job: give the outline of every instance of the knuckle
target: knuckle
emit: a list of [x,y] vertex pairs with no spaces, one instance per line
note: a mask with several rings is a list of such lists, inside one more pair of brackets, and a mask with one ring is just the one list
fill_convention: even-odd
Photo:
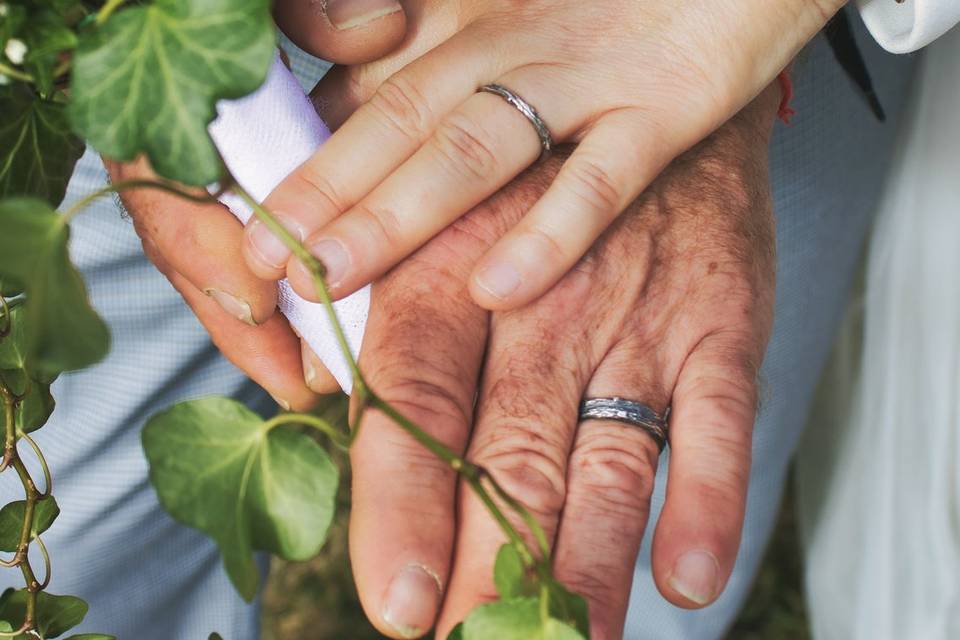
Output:
[[340,213],[348,208],[349,202],[340,195],[339,191],[320,168],[314,163],[308,161],[301,166],[299,170],[295,171],[292,178],[301,184],[294,183],[295,193],[310,193],[314,198],[319,198],[333,211]]
[[495,436],[491,437],[473,453],[478,463],[485,467],[509,494],[513,496],[535,515],[548,521],[554,518],[562,510],[566,497],[566,475],[564,466],[566,453],[558,443],[540,433],[517,427],[499,427]]
[[617,182],[601,162],[590,158],[582,158],[571,160],[566,171],[570,181],[572,193],[593,211],[604,212],[615,212],[621,209],[621,195]]
[[428,134],[433,119],[427,100],[414,83],[401,74],[397,74],[384,81],[368,103],[368,107],[378,114],[391,133],[399,134],[413,142],[420,143]]
[[432,144],[446,162],[447,167],[461,176],[474,180],[483,180],[495,172],[499,162],[487,135],[476,122],[465,116],[457,114],[452,114],[440,124],[435,133]]
[[[403,340],[392,340],[377,349],[379,366],[372,371],[370,381],[381,397],[406,415],[427,427],[432,434],[458,449],[462,448],[472,417],[472,395],[465,390],[469,385],[464,382],[470,379],[466,371],[470,365],[457,358],[458,353],[448,353],[441,349],[432,352],[429,358],[423,355],[423,341],[412,344]],[[416,334],[429,343],[446,344],[451,342],[438,335],[424,335],[422,331]]]
[[[586,502],[591,511],[598,512],[619,523],[622,528],[621,535],[634,535],[648,511],[656,474],[657,457],[658,453],[652,441],[640,442],[630,438],[623,438],[620,431],[604,431],[586,431],[570,458],[571,485],[575,479],[577,487],[577,501]],[[648,436],[637,434],[646,440]]]
[[403,246],[405,236],[403,232],[403,227],[397,214],[392,210],[380,207],[374,208],[364,203],[360,203],[353,208],[350,214],[355,217],[356,222],[369,239],[364,245],[368,248],[379,248],[381,254],[383,249]]

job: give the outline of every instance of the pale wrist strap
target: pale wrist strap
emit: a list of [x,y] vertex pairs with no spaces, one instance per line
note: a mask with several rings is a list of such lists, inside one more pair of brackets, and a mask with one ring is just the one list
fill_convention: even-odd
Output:
[[[278,58],[272,68],[265,84],[254,94],[235,101],[222,101],[218,106],[219,118],[210,126],[210,132],[234,177],[256,200],[261,201],[291,172],[314,153],[330,134],[295,78]],[[340,351],[327,315],[322,305],[308,302],[297,295],[285,280],[279,283],[279,307],[294,328],[323,362],[347,393],[351,388],[351,372]],[[368,311],[370,293],[368,287],[336,303],[335,308],[355,357],[359,353]],[[247,205],[230,193],[220,199],[245,224],[252,212]]]

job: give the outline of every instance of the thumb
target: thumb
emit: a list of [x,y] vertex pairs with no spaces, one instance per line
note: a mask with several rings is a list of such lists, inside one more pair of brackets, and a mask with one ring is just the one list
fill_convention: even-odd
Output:
[[406,16],[398,0],[280,0],[275,4],[274,13],[277,24],[294,43],[312,55],[337,63],[351,65],[374,60],[388,53],[401,43],[406,32]]

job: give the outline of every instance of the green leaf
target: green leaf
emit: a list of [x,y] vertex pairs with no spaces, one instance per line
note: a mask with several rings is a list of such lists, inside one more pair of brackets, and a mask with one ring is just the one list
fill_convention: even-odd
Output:
[[22,293],[22,288],[16,285],[12,282],[7,281],[3,279],[0,279],[0,296],[11,298]]
[[452,629],[450,633],[447,637],[447,640],[463,640],[463,627],[464,627],[463,623],[459,623]]
[[41,99],[24,85],[0,86],[0,113],[4,114],[0,122],[0,198],[17,195],[36,196],[56,206],[62,201],[75,165],[84,152],[85,144],[70,131],[65,104]]
[[[21,500],[7,504],[0,511],[0,550],[8,552],[14,552],[18,546],[23,524],[26,502]],[[35,507],[31,539],[44,532],[50,527],[61,511],[52,495],[38,501]]]
[[20,399],[17,405],[15,415],[17,429],[27,433],[35,431],[45,425],[55,408],[55,401],[50,391],[50,385],[31,378],[28,391],[25,396]]
[[209,640],[223,640],[222,636],[215,632],[211,633],[208,639]]
[[524,596],[534,596],[537,592],[537,585],[525,569],[520,556],[515,546],[511,544],[504,544],[500,549],[497,555],[494,570],[494,582],[498,593],[503,600]]
[[82,277],[70,261],[67,249],[69,230],[60,217],[48,204],[33,198],[12,198],[0,202],[0,275],[24,286],[27,294],[25,322],[29,357],[37,371],[52,372],[75,370],[91,365],[104,357],[109,347],[109,332],[104,322],[91,307]]
[[143,432],[143,444],[150,466],[150,476],[163,506],[177,521],[204,531],[218,543],[229,576],[243,597],[251,601],[257,590],[259,574],[252,555],[253,549],[269,551],[289,560],[305,560],[315,556],[324,543],[334,512],[339,473],[329,456],[309,435],[285,429],[271,429],[260,417],[236,401],[227,398],[211,397],[177,404],[149,420]]
[[496,602],[475,608],[463,624],[463,640],[584,640],[588,638],[569,626],[553,618],[542,619],[539,598],[528,597]]
[[587,601],[582,597],[569,591],[560,583],[554,579],[549,579],[546,585],[549,595],[549,613],[552,618],[556,619],[577,630],[586,637],[590,638],[590,631]]
[[[27,343],[24,306],[20,301],[8,303],[8,313],[9,329],[6,335],[0,336],[0,370],[26,370],[27,364]],[[7,323],[0,318],[0,327]]]
[[51,10],[41,10],[31,17],[23,33],[24,40],[28,47],[28,53],[24,64],[27,70],[33,77],[41,94],[47,97],[54,95],[55,71],[62,55],[71,51],[77,44],[76,33],[66,25],[63,16]]
[[[87,612],[88,606],[82,599],[72,596],[58,596],[42,591],[37,594],[36,625],[43,638],[55,638],[81,623]],[[18,590],[11,593],[5,593],[0,606],[0,618],[12,621],[13,628],[19,628],[22,624],[26,613],[27,595],[26,590]],[[28,635],[20,635],[17,639],[27,639]]]
[[144,152],[159,175],[191,185],[206,185],[222,177],[222,164],[206,127],[214,119],[216,100],[241,97],[257,89],[264,81],[275,54],[275,34],[267,0],[159,0],[142,6],[132,7],[113,16],[105,25],[82,35],[75,55],[70,108],[74,129],[102,153],[119,160],[129,160]]

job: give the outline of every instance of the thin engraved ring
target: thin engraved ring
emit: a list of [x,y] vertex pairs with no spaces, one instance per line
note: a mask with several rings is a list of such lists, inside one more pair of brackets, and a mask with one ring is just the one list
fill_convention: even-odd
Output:
[[517,94],[502,85],[494,83],[482,86],[479,91],[496,95],[502,98],[519,111],[534,127],[541,143],[541,154],[539,160],[542,160],[549,156],[554,145],[554,140],[549,128],[533,106]]
[[662,452],[668,441],[669,420],[670,410],[669,406],[662,416],[648,406],[642,403],[617,397],[591,398],[583,400],[580,407],[580,420],[615,420],[642,429],[653,438]]

